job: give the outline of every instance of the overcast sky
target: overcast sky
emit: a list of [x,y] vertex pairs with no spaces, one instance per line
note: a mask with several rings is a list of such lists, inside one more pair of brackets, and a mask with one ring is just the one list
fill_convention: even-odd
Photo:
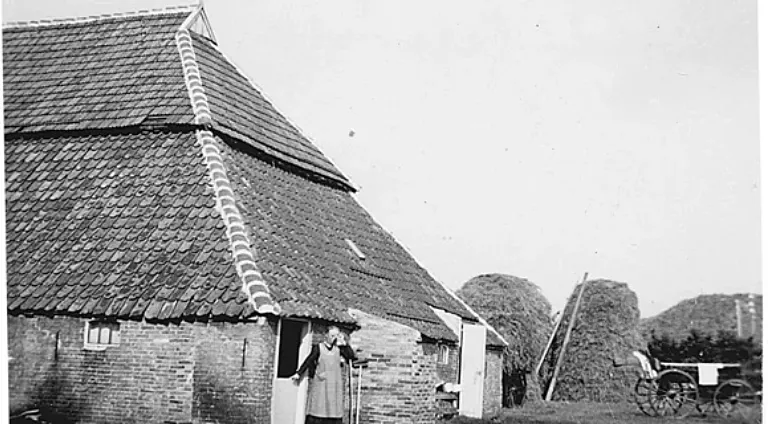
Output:
[[[756,1],[708,0],[548,0],[544,1],[346,0],[207,0],[206,9],[220,46],[360,189],[357,199],[438,279],[455,289],[478,273],[504,273],[524,277],[539,285],[557,310],[561,307],[581,274],[627,282],[638,295],[642,316],[653,315],[682,300],[704,293],[762,292],[760,253],[760,194]],[[3,21],[90,15],[190,3],[186,1],[106,0],[3,0]]]

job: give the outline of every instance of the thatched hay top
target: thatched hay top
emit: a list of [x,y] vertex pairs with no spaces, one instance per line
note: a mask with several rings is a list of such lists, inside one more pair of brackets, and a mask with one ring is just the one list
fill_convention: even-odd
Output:
[[[721,331],[737,332],[736,299],[741,302],[742,333],[744,337],[752,336],[751,327],[752,316],[747,305],[749,300],[748,294],[740,294],[707,294],[684,300],[674,306],[655,316],[641,320],[640,332],[646,340],[650,340],[653,332],[660,337],[666,335],[676,340],[682,340],[690,335],[691,330],[695,330],[702,334],[709,335],[714,335]],[[755,312],[755,340],[762,341],[762,295],[754,294]]]
[[[630,400],[633,386],[636,376],[629,370],[612,368],[612,360],[618,354],[627,354],[633,350],[642,348],[644,344],[637,330],[639,315],[637,296],[626,283],[604,280],[587,281],[570,339],[566,349],[552,400],[612,402]],[[546,366],[542,373],[545,381],[549,381],[558,355],[562,347],[566,331],[581,285],[574,290],[567,304],[550,353],[547,358]]]
[[508,372],[529,372],[533,370],[546,343],[552,328],[551,317],[551,305],[541,292],[539,287],[526,279],[504,274],[486,274],[474,277],[465,283],[457,293],[469,305],[504,336],[508,343],[505,367]]

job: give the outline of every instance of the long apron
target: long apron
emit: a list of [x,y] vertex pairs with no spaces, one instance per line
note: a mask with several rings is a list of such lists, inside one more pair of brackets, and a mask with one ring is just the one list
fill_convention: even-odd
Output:
[[326,418],[341,418],[343,415],[343,383],[339,349],[336,345],[329,349],[324,343],[320,343],[319,347],[320,353],[316,370],[315,375],[310,384],[309,405],[307,414],[315,417]]

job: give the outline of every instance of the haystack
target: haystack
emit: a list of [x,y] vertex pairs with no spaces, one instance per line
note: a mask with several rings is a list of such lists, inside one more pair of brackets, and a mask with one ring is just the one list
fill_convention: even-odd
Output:
[[[638,331],[639,312],[637,296],[626,284],[607,280],[587,281],[575,323],[568,342],[558,376],[552,400],[571,401],[619,402],[631,400],[633,387],[637,377],[633,370],[613,367],[613,358],[618,355],[625,355],[634,350],[644,348],[644,343]],[[568,302],[544,367],[541,372],[544,381],[548,382],[552,379],[553,370],[564,341],[567,328],[581,285],[575,289]]]
[[458,292],[459,296],[503,335],[509,344],[505,353],[504,372],[505,404],[509,406],[514,403],[522,403],[523,399],[527,401],[540,401],[542,397],[538,380],[532,373],[552,331],[551,315],[551,305],[543,295],[538,286],[528,280],[509,275],[497,274],[488,274],[475,277],[465,283]]

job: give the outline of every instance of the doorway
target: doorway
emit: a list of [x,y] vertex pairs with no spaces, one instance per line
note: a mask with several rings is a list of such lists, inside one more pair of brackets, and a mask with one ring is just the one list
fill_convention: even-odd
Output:
[[311,348],[311,339],[310,322],[281,319],[278,324],[278,333],[276,351],[272,404],[272,423],[289,424],[304,424],[308,382],[306,377],[301,380],[299,384],[295,384],[291,377],[305,358],[309,355]]

